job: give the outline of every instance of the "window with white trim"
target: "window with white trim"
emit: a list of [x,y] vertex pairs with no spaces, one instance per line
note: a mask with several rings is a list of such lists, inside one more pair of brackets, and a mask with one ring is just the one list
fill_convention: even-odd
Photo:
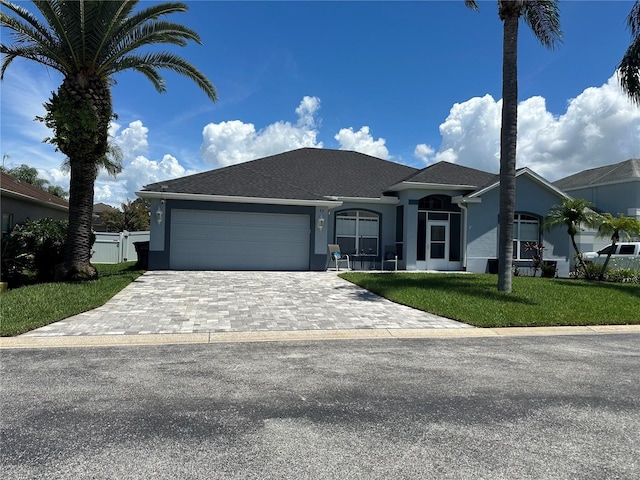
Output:
[[354,255],[359,254],[378,255],[379,233],[379,215],[375,213],[361,210],[349,210],[336,213],[336,243],[340,245],[341,252],[344,254]]
[[516,260],[530,260],[536,254],[535,250],[526,251],[525,244],[529,242],[540,243],[540,224],[538,218],[530,215],[522,214],[514,214],[513,235],[513,258]]

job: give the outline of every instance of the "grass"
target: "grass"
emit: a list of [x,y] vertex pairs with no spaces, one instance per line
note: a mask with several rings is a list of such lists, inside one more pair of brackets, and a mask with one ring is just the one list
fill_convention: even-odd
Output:
[[144,272],[135,268],[135,262],[113,265],[95,265],[99,273],[99,279],[95,281],[74,283],[53,283],[30,285],[4,292],[0,294],[0,336],[14,336],[92,309],[104,304],[111,298]]
[[640,287],[636,284],[613,283],[567,279],[551,279],[535,277],[513,277],[512,293],[497,292],[497,276],[478,274],[450,274],[394,273],[385,274],[345,273],[341,277],[379,295],[401,304],[480,327],[535,326],[625,324],[640,324]]

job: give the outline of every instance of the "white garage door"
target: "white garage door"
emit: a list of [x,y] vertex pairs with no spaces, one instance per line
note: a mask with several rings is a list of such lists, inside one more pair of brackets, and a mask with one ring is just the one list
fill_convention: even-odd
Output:
[[309,256],[310,220],[308,215],[297,215],[226,212],[191,210],[172,210],[170,268],[175,269],[206,270],[309,270]]

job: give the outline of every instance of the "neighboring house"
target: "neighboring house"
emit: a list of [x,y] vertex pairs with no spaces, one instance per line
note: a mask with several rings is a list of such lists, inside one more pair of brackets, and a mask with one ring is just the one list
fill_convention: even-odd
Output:
[[[487,272],[490,260],[498,258],[498,176],[452,163],[440,162],[420,170],[352,151],[304,148],[244,163],[147,186],[136,195],[151,201],[152,216],[149,265],[150,269],[249,270],[324,270],[328,263],[328,244],[339,243],[343,252],[354,257],[358,266],[378,268],[390,249],[398,253],[400,268],[408,270],[461,270]],[[570,251],[568,238],[563,228],[541,235],[540,223],[549,210],[565,196],[561,191],[527,168],[517,171],[517,192],[514,234],[514,260],[528,266],[533,252],[524,251],[524,243],[545,241],[545,260],[557,260],[560,275],[568,275]]]
[[22,223],[29,219],[33,220],[43,218],[68,219],[68,213],[69,205],[67,201],[28,183],[23,182],[4,172],[0,172],[0,193],[2,217],[2,234],[10,231],[14,225]]
[[[622,214],[640,220],[640,159],[630,159],[619,163],[582,171],[554,182],[555,186],[573,197],[585,199],[593,204],[596,211],[610,213],[615,216]],[[597,238],[594,231],[587,230],[578,237],[579,245],[583,252],[597,250],[610,243],[610,238]]]
[[117,209],[109,205],[102,203],[98,203],[93,205],[93,212],[92,229],[97,232],[109,232],[108,228],[104,222],[103,217],[106,212],[116,211]]

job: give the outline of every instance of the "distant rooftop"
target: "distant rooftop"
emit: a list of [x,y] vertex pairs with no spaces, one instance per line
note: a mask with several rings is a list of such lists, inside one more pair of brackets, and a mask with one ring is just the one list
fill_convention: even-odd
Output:
[[640,159],[630,159],[622,162],[586,170],[564,178],[554,182],[555,186],[566,191],[583,187],[599,185],[634,179],[640,179]]
[[23,182],[8,174],[0,171],[0,190],[16,197],[20,197],[35,201],[48,203],[54,206],[61,207],[68,209],[69,203],[65,200],[35,186],[25,182]]

